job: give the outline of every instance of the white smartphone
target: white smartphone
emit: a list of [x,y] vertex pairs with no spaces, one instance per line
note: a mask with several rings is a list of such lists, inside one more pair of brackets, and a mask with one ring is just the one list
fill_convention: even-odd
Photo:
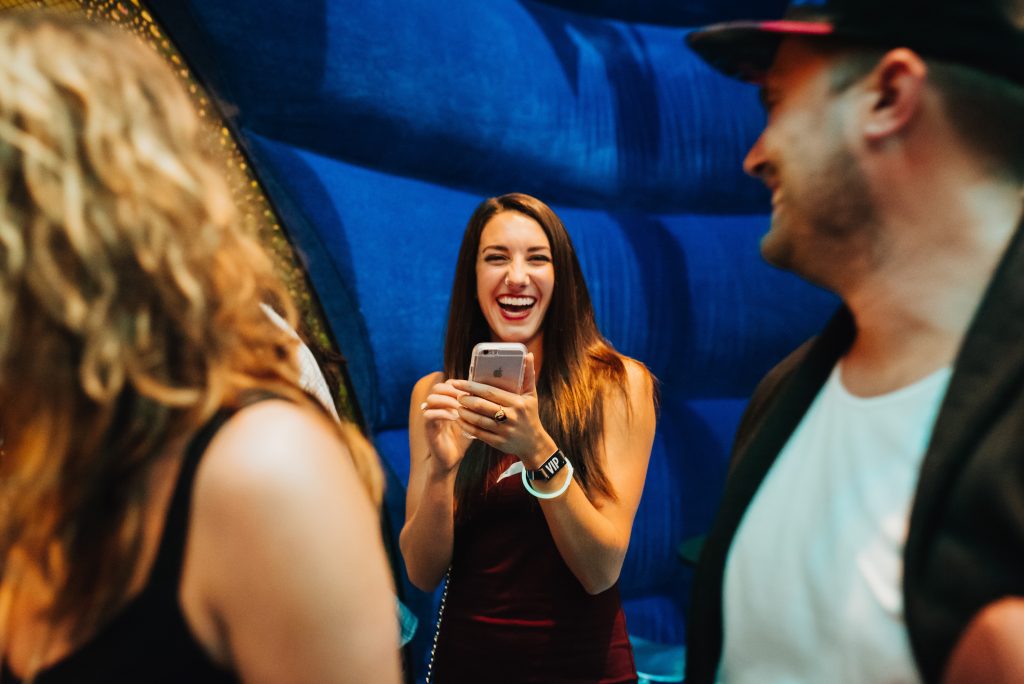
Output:
[[527,348],[522,343],[507,343],[486,342],[475,345],[472,352],[469,374],[469,380],[490,385],[514,393],[520,393],[522,389],[525,359]]

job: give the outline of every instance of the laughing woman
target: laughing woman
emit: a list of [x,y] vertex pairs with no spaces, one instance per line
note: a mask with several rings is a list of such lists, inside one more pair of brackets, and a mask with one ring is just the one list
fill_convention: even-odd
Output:
[[[628,682],[637,680],[617,587],[646,473],[655,427],[655,384],[644,365],[617,353],[598,331],[578,260],[563,224],[547,205],[529,195],[511,194],[484,201],[471,217],[461,244],[452,291],[443,370],[422,378],[413,389],[410,412],[411,471],[401,547],[412,582],[424,590],[432,590],[448,575],[430,672],[434,682]],[[466,380],[472,347],[482,341],[520,342],[528,348],[522,395]],[[518,462],[527,471],[558,468],[548,480],[534,479],[529,489],[520,477],[501,477]]]

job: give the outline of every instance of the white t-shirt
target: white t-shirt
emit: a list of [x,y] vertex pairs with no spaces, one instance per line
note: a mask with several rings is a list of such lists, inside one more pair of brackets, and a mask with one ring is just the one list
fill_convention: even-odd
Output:
[[842,683],[875,684],[920,681],[911,653],[903,615],[902,558],[912,501],[922,459],[952,371],[948,367],[893,393],[867,398],[855,397],[842,386],[838,364],[767,475],[740,524],[728,556],[724,581],[724,643],[718,678],[728,684]]

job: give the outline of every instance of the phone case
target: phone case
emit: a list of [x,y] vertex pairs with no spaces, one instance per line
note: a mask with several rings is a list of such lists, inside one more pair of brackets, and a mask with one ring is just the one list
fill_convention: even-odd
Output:
[[470,380],[487,384],[517,394],[521,392],[524,373],[525,356],[528,350],[522,343],[499,343],[487,342],[476,344],[472,353],[469,376]]

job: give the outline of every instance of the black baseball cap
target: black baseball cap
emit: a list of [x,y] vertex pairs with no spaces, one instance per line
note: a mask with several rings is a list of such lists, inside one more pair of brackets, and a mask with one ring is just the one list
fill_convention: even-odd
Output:
[[692,31],[686,38],[688,45],[714,68],[729,76],[751,82],[759,82],[770,65],[781,40],[789,35],[838,40],[885,48],[906,47],[925,57],[972,67],[1024,85],[1024,32],[1013,21],[1007,0],[792,0],[782,19],[771,21],[739,21],[713,25]]

